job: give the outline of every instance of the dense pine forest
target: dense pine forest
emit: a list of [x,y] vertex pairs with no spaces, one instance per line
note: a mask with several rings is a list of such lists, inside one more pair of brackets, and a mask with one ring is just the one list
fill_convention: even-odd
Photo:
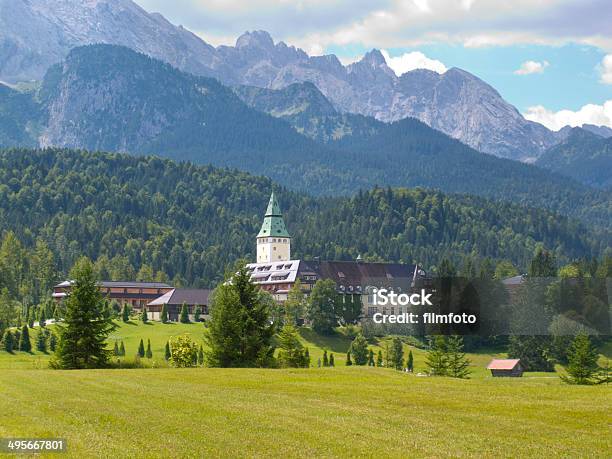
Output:
[[521,269],[526,266],[539,244],[553,251],[560,262],[602,255],[608,244],[576,221],[544,211],[467,196],[456,196],[420,189],[376,189],[358,192],[354,197],[316,198],[279,188],[268,179],[232,170],[174,162],[160,158],[86,152],[61,149],[34,150],[17,149],[0,151],[0,289],[7,286],[13,296],[39,297],[54,281],[63,277],[81,255],[85,255],[95,261],[100,277],[108,279],[169,280],[178,285],[213,286],[223,277],[225,268],[240,257],[254,258],[254,242],[271,189],[277,189],[287,225],[293,237],[293,257],[347,260],[361,255],[366,260],[417,262],[430,269],[444,258],[459,262],[467,257],[509,261]]

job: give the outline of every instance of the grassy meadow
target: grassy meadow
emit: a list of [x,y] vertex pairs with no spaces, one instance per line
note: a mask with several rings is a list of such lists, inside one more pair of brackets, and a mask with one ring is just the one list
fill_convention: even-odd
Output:
[[[351,339],[341,334],[326,338],[302,328],[302,341],[309,347],[314,367],[324,348],[335,354],[337,367],[290,370],[226,369],[168,369],[163,357],[163,346],[171,336],[186,333],[201,343],[203,324],[132,323],[120,324],[110,340],[124,340],[127,359],[132,359],[141,338],[151,340],[154,358],[146,363],[153,368],[73,371],[47,370],[49,355],[0,352],[0,437],[54,437],[67,439],[69,457],[251,457],[263,456],[307,457],[493,457],[611,457],[612,394],[610,386],[567,386],[554,374],[527,374],[522,378],[491,378],[485,367],[493,354],[470,354],[473,372],[470,380],[422,377],[415,374],[424,368],[425,352],[414,347],[415,375],[382,368],[344,366],[345,354]],[[376,351],[386,343],[373,343]],[[33,345],[38,329],[31,331]]]

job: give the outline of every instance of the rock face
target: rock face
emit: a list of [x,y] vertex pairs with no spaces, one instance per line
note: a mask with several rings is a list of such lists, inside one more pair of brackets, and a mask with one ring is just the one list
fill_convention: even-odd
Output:
[[334,55],[311,57],[301,50],[281,42],[275,43],[268,33],[262,31],[248,32],[239,37],[235,46],[212,47],[181,26],[175,26],[156,13],[149,14],[130,0],[0,0],[0,80],[11,82],[27,80],[40,80],[51,65],[61,61],[72,48],[85,44],[102,43],[123,45],[164,61],[184,71],[203,76],[212,76],[229,85],[246,85],[269,89],[282,89],[294,83],[312,82],[339,112],[366,115],[387,123],[412,116],[483,152],[509,158],[530,161],[560,140],[557,135],[541,125],[527,121],[490,86],[470,73],[454,68],[443,74],[425,70],[415,70],[398,77],[387,65],[379,50],[372,50],[358,62],[344,67]]
[[165,61],[179,68],[202,75],[209,73],[209,66],[215,62],[216,50],[184,28],[174,26],[159,14],[149,14],[130,0],[0,0],[0,80],[11,82],[31,80],[40,80],[50,66],[61,61],[73,47],[96,43],[106,43],[123,45]]

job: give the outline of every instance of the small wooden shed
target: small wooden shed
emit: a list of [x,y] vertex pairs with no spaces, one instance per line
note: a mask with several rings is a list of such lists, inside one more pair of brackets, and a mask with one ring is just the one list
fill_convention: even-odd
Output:
[[520,359],[493,359],[486,368],[490,370],[493,377],[521,377],[523,373],[523,369],[520,363]]

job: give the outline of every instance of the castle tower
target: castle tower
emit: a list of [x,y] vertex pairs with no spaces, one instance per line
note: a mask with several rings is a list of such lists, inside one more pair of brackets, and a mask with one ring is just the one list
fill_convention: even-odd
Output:
[[280,209],[274,194],[272,192],[262,226],[257,236],[257,263],[265,263],[290,260],[291,252],[290,253],[291,238],[285,226]]

